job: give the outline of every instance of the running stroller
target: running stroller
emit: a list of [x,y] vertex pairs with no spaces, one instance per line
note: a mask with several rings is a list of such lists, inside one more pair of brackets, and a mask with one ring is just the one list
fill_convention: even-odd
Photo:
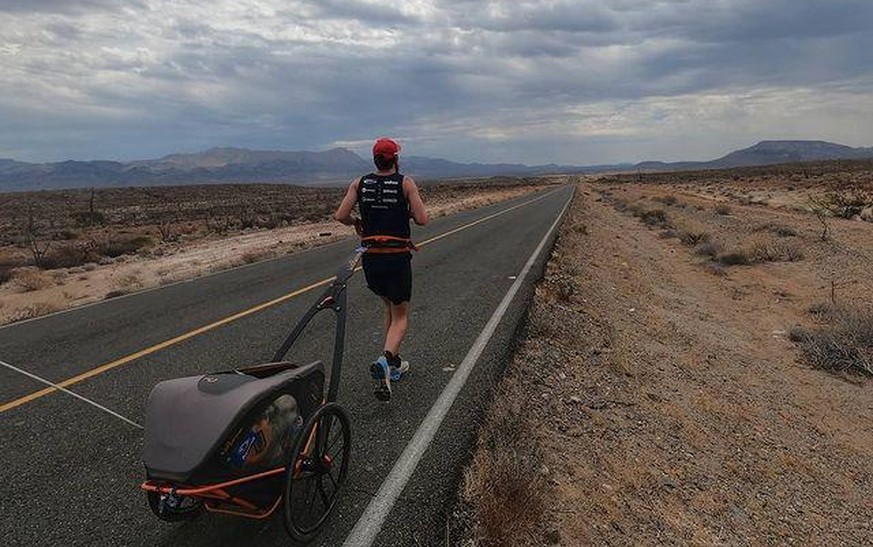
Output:
[[[365,248],[360,248],[339,271],[329,287],[300,320],[268,364],[165,381],[155,385],[149,397],[146,414],[143,458],[147,477],[141,488],[146,491],[150,508],[159,519],[172,522],[191,520],[203,510],[256,519],[266,519],[280,508],[289,536],[302,543],[313,538],[335,505],[347,472],[351,448],[349,417],[336,401],[342,361],[346,313],[346,287]],[[333,361],[325,399],[325,370],[320,360],[301,367],[283,359],[315,315],[327,309],[334,310],[336,322]]]

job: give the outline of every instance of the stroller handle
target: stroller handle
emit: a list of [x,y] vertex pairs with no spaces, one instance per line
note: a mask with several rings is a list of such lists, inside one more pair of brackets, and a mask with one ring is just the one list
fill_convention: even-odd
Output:
[[298,322],[273,357],[273,362],[279,362],[283,360],[288,352],[312,319],[320,312],[327,309],[333,310],[336,318],[333,354],[333,360],[329,382],[327,401],[331,402],[335,400],[338,392],[340,373],[344,350],[344,341],[346,317],[346,290],[348,281],[354,275],[361,257],[367,250],[366,246],[357,247],[350,258],[346,260],[337,272],[331,284]]

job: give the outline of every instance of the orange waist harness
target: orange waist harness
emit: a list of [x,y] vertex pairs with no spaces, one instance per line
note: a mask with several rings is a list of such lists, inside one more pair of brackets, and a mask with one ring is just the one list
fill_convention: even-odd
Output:
[[414,251],[419,251],[410,238],[406,238],[384,235],[364,236],[361,241],[362,246],[366,247],[368,253],[400,253]]

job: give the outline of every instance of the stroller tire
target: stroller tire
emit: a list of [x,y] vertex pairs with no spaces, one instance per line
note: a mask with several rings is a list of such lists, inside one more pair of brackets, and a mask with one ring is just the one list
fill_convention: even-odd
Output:
[[328,517],[338,499],[338,495],[346,477],[351,448],[350,422],[347,414],[341,406],[334,402],[319,407],[309,418],[295,441],[286,471],[283,495],[283,519],[287,532],[295,541],[303,543],[311,540]]
[[184,501],[190,502],[190,505],[183,507],[172,507],[165,502],[161,507],[161,494],[154,492],[147,492],[148,504],[154,514],[160,519],[167,522],[183,522],[190,521],[198,517],[202,512],[203,507],[202,502],[198,499],[184,498]]

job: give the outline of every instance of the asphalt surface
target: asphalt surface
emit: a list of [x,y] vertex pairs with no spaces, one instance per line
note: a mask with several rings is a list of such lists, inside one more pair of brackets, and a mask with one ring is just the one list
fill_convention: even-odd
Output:
[[[571,195],[572,188],[567,186],[439,219],[413,233],[420,242],[519,204],[532,202],[431,243],[413,258],[414,284],[409,331],[402,352],[413,368],[396,388],[390,405],[377,402],[372,396],[367,366],[382,348],[381,302],[365,288],[361,272],[350,281],[345,360],[338,399],[352,419],[352,455],[349,475],[337,507],[313,545],[339,545],[345,539],[464,356]],[[0,497],[0,537],[5,545],[286,545],[290,543],[279,517],[258,521],[208,514],[188,524],[166,524],[153,517],[138,486],[145,476],[141,461],[142,431],[63,393],[54,392],[1,413],[3,493]],[[56,383],[330,277],[353,250],[356,241],[347,240],[300,253],[0,329],[0,360]],[[546,251],[538,259],[377,538],[376,545],[444,545],[447,514],[452,510],[462,465],[469,460],[478,419],[500,373],[546,257]],[[72,390],[141,424],[150,387],[162,380],[267,362],[288,331],[324,289],[319,288],[180,342],[70,386]],[[332,317],[326,312],[315,321],[288,358],[304,363],[318,357],[329,365],[333,338]],[[22,375],[0,367],[0,405],[46,387]]]

